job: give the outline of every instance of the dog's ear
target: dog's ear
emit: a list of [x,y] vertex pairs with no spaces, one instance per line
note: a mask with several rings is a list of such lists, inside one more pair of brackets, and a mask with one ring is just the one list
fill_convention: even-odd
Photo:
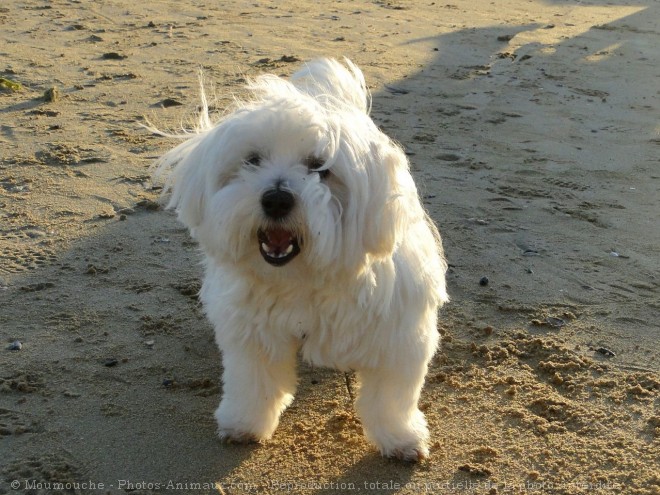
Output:
[[378,150],[374,149],[371,155],[378,162],[367,168],[369,189],[368,199],[362,237],[365,250],[373,256],[390,256],[400,241],[407,223],[417,212],[408,210],[417,208],[417,201],[409,201],[410,195],[416,195],[416,188],[408,169],[408,163],[403,151],[393,143],[389,142],[378,146]]
[[363,74],[359,68],[348,59],[344,59],[344,65],[334,59],[324,58],[310,61],[303,68],[292,75],[291,82],[301,91],[310,95],[323,104],[334,109],[340,109],[348,105],[368,114],[370,109],[371,99]]
[[192,231],[202,223],[206,203],[222,185],[223,175],[226,171],[226,165],[219,162],[222,156],[220,152],[226,144],[226,121],[214,123],[211,114],[204,83],[204,74],[200,71],[199,76],[200,108],[195,117],[192,128],[180,134],[173,134],[161,131],[147,121],[145,128],[160,136],[179,139],[184,141],[160,158],[152,168],[152,176],[156,182],[164,182],[163,199],[168,197],[167,208],[176,210],[180,221]]
[[164,197],[169,193],[167,208],[176,210],[180,221],[192,231],[202,223],[206,203],[219,179],[212,176],[218,170],[214,170],[205,162],[209,159],[205,156],[207,151],[202,144],[208,133],[203,133],[190,138],[165,154],[159,161],[154,175],[155,179],[164,178],[165,182],[163,193]]

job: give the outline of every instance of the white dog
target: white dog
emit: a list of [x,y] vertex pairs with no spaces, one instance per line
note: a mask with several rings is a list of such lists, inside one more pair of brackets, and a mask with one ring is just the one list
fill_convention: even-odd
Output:
[[423,209],[403,151],[377,128],[368,115],[370,100],[362,72],[349,61],[322,59],[307,64],[289,80],[266,74],[249,83],[250,96],[217,123],[211,123],[205,98],[199,127],[191,137],[161,158],[158,173],[168,175],[169,207],[176,207],[179,217],[197,239],[205,255],[205,275],[200,295],[223,357],[223,398],[215,414],[221,438],[232,441],[259,441],[272,437],[281,413],[291,403],[296,387],[296,352],[312,364],[356,371],[360,390],[355,405],[368,439],[385,455],[413,462],[428,455],[428,428],[418,403],[428,364],[438,346],[437,309],[448,300],[445,285],[446,264],[438,231]]

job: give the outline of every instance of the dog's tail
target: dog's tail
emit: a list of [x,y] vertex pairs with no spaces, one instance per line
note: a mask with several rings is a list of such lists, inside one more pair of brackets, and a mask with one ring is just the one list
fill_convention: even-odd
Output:
[[371,108],[371,98],[362,71],[346,57],[343,64],[334,59],[328,58],[322,58],[307,63],[303,68],[292,75],[291,81],[298,89],[331,106],[336,107],[348,104],[368,114]]

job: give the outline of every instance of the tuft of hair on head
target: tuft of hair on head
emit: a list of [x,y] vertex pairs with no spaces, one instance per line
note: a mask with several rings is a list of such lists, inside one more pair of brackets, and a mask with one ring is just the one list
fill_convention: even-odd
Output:
[[308,94],[318,100],[333,108],[340,108],[347,105],[351,106],[369,115],[371,108],[371,97],[363,74],[359,68],[346,57],[343,64],[332,58],[320,58],[307,63],[298,71],[291,76],[291,82],[301,91]]

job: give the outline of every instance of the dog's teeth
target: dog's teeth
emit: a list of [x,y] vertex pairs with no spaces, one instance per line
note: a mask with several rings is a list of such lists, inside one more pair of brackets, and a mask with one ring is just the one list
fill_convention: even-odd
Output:
[[264,256],[270,259],[275,260],[282,260],[292,255],[295,249],[295,241],[289,237],[287,246],[282,252],[281,246],[277,239],[275,239],[275,246],[269,245],[270,238],[266,241],[261,241],[260,247]]

